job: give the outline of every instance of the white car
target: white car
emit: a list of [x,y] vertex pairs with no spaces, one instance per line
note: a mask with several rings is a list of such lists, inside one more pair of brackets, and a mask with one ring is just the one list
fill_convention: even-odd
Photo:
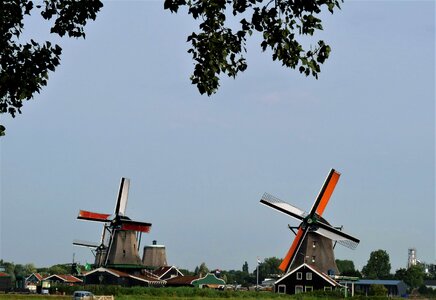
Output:
[[75,300],[86,300],[84,299],[90,300],[94,298],[94,296],[91,292],[87,291],[75,291],[73,294],[72,299]]

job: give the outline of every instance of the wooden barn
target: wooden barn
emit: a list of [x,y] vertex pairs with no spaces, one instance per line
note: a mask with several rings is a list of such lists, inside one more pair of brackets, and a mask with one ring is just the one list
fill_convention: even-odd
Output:
[[326,274],[318,270],[314,267],[305,263],[289,272],[281,278],[274,283],[274,290],[276,293],[289,294],[296,294],[304,292],[308,292],[316,290],[328,290],[330,291],[335,289],[341,287],[341,285]]

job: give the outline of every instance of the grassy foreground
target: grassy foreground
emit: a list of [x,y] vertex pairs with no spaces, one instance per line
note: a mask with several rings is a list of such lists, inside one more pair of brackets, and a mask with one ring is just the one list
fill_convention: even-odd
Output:
[[[281,295],[270,292],[238,291],[219,291],[206,289],[184,288],[118,288],[113,290],[98,291],[92,291],[97,295],[114,295],[116,300],[133,300],[137,299],[152,300],[243,300],[310,300],[323,299],[340,300],[344,299],[342,294],[336,291],[331,292],[319,291],[295,295]],[[65,295],[39,295],[17,294],[0,294],[0,300],[44,300],[71,299],[72,291],[65,290]],[[392,300],[392,298],[376,296],[369,297],[361,296],[346,299],[361,300]],[[93,290],[91,286],[81,287],[81,290]]]
[[[71,295],[64,296],[58,295],[28,295],[22,294],[24,295],[10,294],[0,294],[0,300],[46,300],[67,299],[71,299]],[[122,295],[114,297],[117,300],[133,300],[137,299],[152,300],[194,300],[205,299],[200,297],[174,297],[162,296],[156,297],[145,295]],[[305,297],[299,297],[298,300],[305,300],[326,299],[330,298],[319,298],[311,296]],[[259,298],[255,298],[248,297],[243,300],[259,300]],[[206,298],[209,300],[221,300],[224,298]],[[236,300],[241,298],[225,298],[231,300]],[[298,299],[293,297],[285,297],[291,299]],[[268,299],[267,297],[263,299]]]
[[[160,296],[140,295],[120,295],[115,297],[116,300],[134,300],[138,299],[151,300],[197,300],[201,299],[214,300],[223,300],[223,298],[195,297]],[[5,294],[0,294],[0,300],[48,300],[67,299],[71,299],[71,295],[67,295],[63,296],[59,295],[47,295]],[[295,296],[284,296],[279,298],[293,300],[306,300],[329,299],[344,299],[346,298],[340,298],[324,296],[305,295],[301,295]],[[394,298],[382,297],[355,297],[353,298],[348,298],[346,299],[360,300],[383,300],[388,299],[392,300]],[[244,300],[274,299],[275,297],[270,298],[262,296],[261,298],[253,297],[244,297]],[[232,300],[240,300],[241,297],[231,297],[225,299]],[[436,299],[434,298],[414,298],[417,299]]]

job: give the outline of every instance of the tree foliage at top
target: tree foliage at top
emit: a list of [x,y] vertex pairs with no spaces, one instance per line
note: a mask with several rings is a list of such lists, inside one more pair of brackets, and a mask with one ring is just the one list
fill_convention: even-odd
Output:
[[[95,20],[97,13],[103,5],[99,0],[78,1],[74,0],[47,0],[34,2],[27,0],[6,0],[0,2],[0,114],[8,113],[14,117],[17,113],[21,113],[22,101],[31,99],[35,93],[39,93],[42,87],[47,84],[49,70],[53,72],[60,62],[61,47],[48,41],[37,41],[33,39],[26,42],[22,41],[21,35],[24,29],[24,19],[26,15],[30,16],[33,12],[38,11],[41,17],[46,20],[54,20],[49,32],[62,36],[67,35],[71,37],[85,37],[84,27],[88,20]],[[0,124],[0,135],[4,135],[5,128]]]
[[242,267],[242,272],[246,273],[247,275],[249,272],[249,267],[247,261],[245,261]]
[[194,273],[195,275],[204,276],[208,273],[209,273],[209,271],[208,267],[207,267],[205,262],[202,262],[199,267],[198,265],[197,268],[196,266]]
[[353,261],[349,260],[344,260],[336,259],[336,261],[335,261],[339,271],[340,275],[347,276],[357,277],[361,277],[361,275],[359,271],[355,269],[355,266]]
[[[180,7],[187,7],[190,15],[195,19],[200,21],[198,32],[193,32],[187,39],[192,45],[188,52],[192,54],[195,64],[194,71],[191,77],[191,82],[196,85],[200,93],[210,95],[216,92],[219,86],[219,76],[222,72],[232,78],[247,68],[247,63],[244,57],[247,38],[255,32],[262,34],[261,50],[265,51],[269,48],[272,52],[272,59],[281,62],[283,66],[297,69],[307,76],[312,75],[317,79],[321,64],[329,57],[331,47],[320,39],[313,48],[305,49],[297,37],[302,36],[311,36],[318,30],[323,30],[322,22],[319,16],[322,10],[326,9],[333,14],[335,8],[340,8],[340,0],[179,0],[165,0],[164,8],[177,13]],[[232,23],[238,23],[237,28],[233,28],[226,21],[231,12],[233,14]]]
[[389,255],[385,250],[380,250],[382,249],[371,252],[370,257],[366,265],[362,268],[362,273],[366,278],[373,279],[387,279],[391,277],[390,273],[391,267]]
[[403,280],[411,289],[419,287],[424,283],[425,272],[423,266],[418,264],[419,265],[414,265],[407,269],[401,268],[396,271],[395,276],[396,279]]
[[[210,95],[217,91],[221,73],[234,77],[248,68],[245,56],[247,38],[257,31],[262,37],[260,46],[263,51],[270,50],[274,61],[279,61],[284,66],[296,69],[307,76],[311,75],[317,78],[320,71],[320,65],[324,63],[329,56],[331,47],[321,40],[306,48],[298,37],[311,36],[318,30],[323,30],[320,14],[324,9],[333,13],[343,0],[165,0],[164,8],[177,13],[180,7],[187,7],[188,13],[196,20],[200,20],[199,30],[189,35],[187,39],[192,45],[188,52],[192,55],[195,65],[190,81],[197,86],[200,93]],[[44,19],[52,23],[50,32],[62,37],[66,35],[78,38],[85,37],[84,27],[89,20],[94,20],[103,5],[100,0],[45,0],[36,2],[28,0],[6,0],[0,2],[0,114],[8,113],[14,117],[21,112],[23,101],[31,99],[35,93],[39,93],[42,87],[47,85],[49,71],[54,71],[59,64],[62,50],[60,46],[47,41],[37,41],[33,39],[26,42],[21,40],[21,35],[24,29],[24,16],[29,16],[36,12]],[[4,126],[0,125],[0,135],[4,135]]]

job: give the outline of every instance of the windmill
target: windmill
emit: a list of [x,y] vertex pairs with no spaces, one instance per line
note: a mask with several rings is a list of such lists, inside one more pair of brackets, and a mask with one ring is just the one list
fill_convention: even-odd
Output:
[[326,273],[337,272],[337,268],[334,257],[332,240],[351,249],[355,249],[359,242],[359,239],[345,233],[329,224],[322,216],[331,196],[340,177],[340,173],[331,169],[312,207],[308,213],[271,195],[265,193],[260,201],[263,204],[289,216],[301,221],[292,244],[285,257],[278,268],[284,272],[288,272],[294,268],[304,263],[307,263],[315,266],[320,270]]
[[122,178],[120,184],[118,195],[113,215],[80,210],[77,219],[104,223],[100,244],[78,241],[73,242],[74,245],[91,248],[95,256],[95,267],[108,266],[115,268],[129,268],[142,267],[142,263],[138,253],[142,232],[149,232],[152,224],[150,223],[135,221],[126,216],[126,211],[130,181],[128,178]]

